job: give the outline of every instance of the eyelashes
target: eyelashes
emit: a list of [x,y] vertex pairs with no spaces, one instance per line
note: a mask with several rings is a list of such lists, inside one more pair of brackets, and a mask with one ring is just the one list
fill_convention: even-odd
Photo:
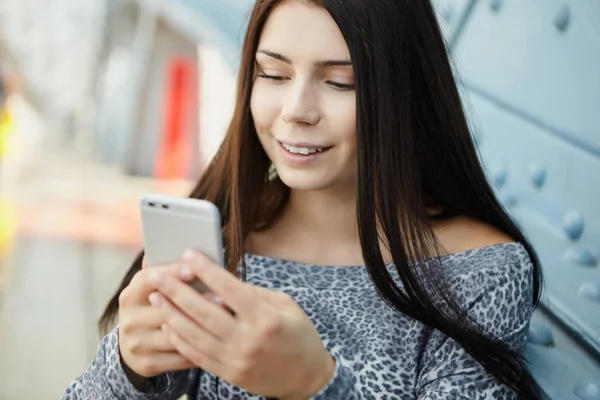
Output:
[[[354,90],[356,85],[352,84],[343,84],[338,82],[332,81],[326,81],[326,83],[334,88],[341,90]],[[282,82],[286,80],[288,80],[288,78],[281,76],[274,75],[270,75],[263,73],[259,73],[257,76],[260,78],[277,82]]]
[[260,73],[259,75],[258,73],[258,77],[265,79],[277,81],[284,81],[285,79],[285,77],[272,75],[268,75],[264,73]]
[[328,84],[334,87],[341,89],[349,90],[353,90],[355,89],[355,85],[353,84],[342,84],[337,82],[331,81],[327,81]]

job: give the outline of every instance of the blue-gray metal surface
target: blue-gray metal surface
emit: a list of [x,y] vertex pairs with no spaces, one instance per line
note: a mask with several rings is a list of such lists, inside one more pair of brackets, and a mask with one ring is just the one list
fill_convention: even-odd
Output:
[[[600,3],[589,0],[477,0],[471,9],[463,8],[463,18],[453,18],[454,24],[464,23],[461,27],[446,28],[446,32],[452,32],[451,50],[475,137],[488,172],[506,206],[538,250],[545,275],[546,286],[541,309],[537,312],[532,323],[526,355],[531,362],[534,374],[552,399],[600,399],[600,272],[598,265],[600,252],[600,118]],[[442,24],[451,24],[440,13]]]

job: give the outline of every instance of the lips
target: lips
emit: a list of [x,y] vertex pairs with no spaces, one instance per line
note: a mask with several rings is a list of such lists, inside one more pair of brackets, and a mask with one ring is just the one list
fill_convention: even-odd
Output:
[[303,143],[292,145],[288,143],[284,143],[277,141],[277,145],[279,152],[282,157],[282,162],[286,165],[293,168],[302,168],[315,165],[328,156],[329,152],[333,147],[321,147],[314,144]]
[[332,148],[331,147],[314,145],[310,144],[293,144],[295,145],[279,142],[284,149],[288,152],[292,154],[299,155],[307,155],[325,152]]

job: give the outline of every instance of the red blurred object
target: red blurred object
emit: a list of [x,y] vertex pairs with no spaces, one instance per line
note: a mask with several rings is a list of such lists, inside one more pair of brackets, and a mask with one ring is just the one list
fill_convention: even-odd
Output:
[[188,58],[173,57],[168,68],[167,84],[164,109],[164,125],[161,143],[158,152],[155,167],[155,177],[162,179],[184,179],[188,176],[191,165],[195,158],[191,152],[198,152],[193,135],[197,134],[192,119],[197,113],[198,98],[197,67],[196,63]]

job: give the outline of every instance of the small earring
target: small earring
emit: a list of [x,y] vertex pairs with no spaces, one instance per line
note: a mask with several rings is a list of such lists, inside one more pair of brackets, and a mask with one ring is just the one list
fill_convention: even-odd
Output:
[[268,171],[268,181],[272,181],[276,179],[278,176],[278,174],[275,166],[272,162],[271,164]]

